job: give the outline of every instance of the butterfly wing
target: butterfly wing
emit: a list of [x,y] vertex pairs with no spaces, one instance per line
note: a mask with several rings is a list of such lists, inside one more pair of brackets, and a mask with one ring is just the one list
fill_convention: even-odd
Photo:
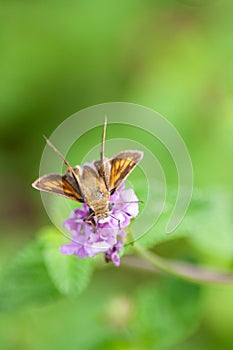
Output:
[[132,151],[128,150],[130,151],[124,151],[120,152],[114,157],[107,161],[108,164],[105,165],[106,169],[110,168],[105,172],[110,174],[108,179],[106,179],[108,183],[108,188],[111,193],[111,194],[125,181],[128,176],[141,160],[143,156],[143,152],[139,151]]
[[52,174],[45,175],[35,181],[32,185],[35,188],[39,190],[59,195],[72,200],[80,202],[84,202],[84,199],[79,187],[78,182],[69,174],[68,170],[64,175]]

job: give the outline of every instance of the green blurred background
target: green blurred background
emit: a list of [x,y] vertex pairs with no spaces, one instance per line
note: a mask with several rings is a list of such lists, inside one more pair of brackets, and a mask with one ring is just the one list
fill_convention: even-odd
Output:
[[[48,135],[66,118],[81,109],[96,104],[114,101],[122,101],[141,104],[154,109],[171,121],[181,134],[189,150],[193,163],[195,178],[195,186],[202,190],[226,192],[232,197],[233,164],[232,159],[233,143],[232,139],[233,127],[233,24],[232,19],[233,1],[217,0],[159,0],[77,1],[51,0],[18,1],[8,0],[0,3],[0,125],[1,201],[0,211],[1,223],[1,266],[3,270],[15,253],[36,235],[37,229],[49,223],[38,193],[31,188],[31,183],[38,175],[40,159],[44,145],[43,134]],[[102,342],[101,324],[105,308],[116,300],[124,301],[136,285],[142,283],[145,278],[153,279],[153,275],[146,275],[124,268],[118,270],[110,269],[96,272],[88,291],[84,293],[77,302],[64,300],[41,308],[35,307],[0,315],[0,345],[2,349],[78,349],[145,349],[150,347],[121,341],[117,337],[120,326],[114,323],[108,337]],[[194,334],[172,349],[233,349],[232,329],[233,319],[232,287],[211,286],[202,288],[202,314],[201,323]],[[160,247],[162,255],[180,257],[188,247],[185,242],[175,242]],[[112,339],[116,338],[114,345],[110,345]],[[91,343],[89,333],[95,341]],[[111,277],[111,287],[108,282]]]

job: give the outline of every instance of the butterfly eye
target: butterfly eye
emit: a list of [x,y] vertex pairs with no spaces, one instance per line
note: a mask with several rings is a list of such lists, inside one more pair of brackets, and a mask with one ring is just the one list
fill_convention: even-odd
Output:
[[111,202],[110,201],[108,205],[109,211],[111,211],[114,205],[115,204]]
[[94,214],[94,210],[90,207],[89,209],[89,213],[92,214]]

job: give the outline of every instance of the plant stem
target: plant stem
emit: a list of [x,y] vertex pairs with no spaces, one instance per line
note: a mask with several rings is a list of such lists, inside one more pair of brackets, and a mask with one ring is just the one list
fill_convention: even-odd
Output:
[[191,264],[178,262],[159,257],[159,256],[145,249],[139,245],[135,243],[133,246],[133,248],[138,255],[147,261],[152,265],[164,272],[169,273],[176,276],[189,281],[196,283],[233,283],[233,273],[217,271],[212,269],[208,269],[204,267]]

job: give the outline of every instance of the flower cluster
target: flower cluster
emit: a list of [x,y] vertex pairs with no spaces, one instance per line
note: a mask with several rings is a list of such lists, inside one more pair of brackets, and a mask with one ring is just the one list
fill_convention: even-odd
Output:
[[89,207],[84,203],[81,209],[76,209],[71,212],[70,218],[64,221],[63,226],[72,234],[71,242],[60,247],[60,251],[64,254],[72,255],[73,254],[80,258],[93,257],[97,254],[101,253],[105,253],[105,260],[107,262],[112,260],[115,266],[119,266],[120,264],[119,252],[124,242],[124,238],[127,233],[123,230],[130,224],[130,220],[138,215],[138,200],[133,190],[134,189],[125,189],[123,184],[115,192],[110,199],[112,206],[111,216],[109,216],[103,219],[99,220],[98,227],[94,227],[89,223],[82,221],[89,216]]

